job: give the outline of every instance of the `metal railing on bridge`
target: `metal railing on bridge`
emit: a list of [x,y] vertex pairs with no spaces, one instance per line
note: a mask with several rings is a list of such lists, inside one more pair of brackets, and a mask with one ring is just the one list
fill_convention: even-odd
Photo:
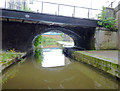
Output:
[[[36,8],[39,8],[35,11],[30,11],[32,12],[43,13],[48,14],[59,15],[72,17],[81,18],[97,19],[98,14],[100,14],[102,10],[98,9],[89,8],[85,7],[73,6],[71,5],[61,4],[49,2],[40,1],[36,0],[32,0],[35,2],[39,4],[40,5]],[[21,10],[26,11],[30,10],[27,5],[27,2],[23,1],[25,2],[7,2],[6,0],[5,5],[4,9],[5,8],[8,9]]]

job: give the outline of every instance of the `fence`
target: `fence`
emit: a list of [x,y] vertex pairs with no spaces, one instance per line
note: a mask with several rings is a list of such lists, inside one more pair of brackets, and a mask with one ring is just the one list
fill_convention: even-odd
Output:
[[[101,10],[97,9],[83,7],[75,6],[70,5],[62,4],[47,2],[40,1],[34,0],[35,2],[39,3],[39,6],[37,10],[32,12],[43,13],[58,15],[73,17],[85,18],[96,19],[97,19],[97,15],[101,13]],[[27,4],[24,0],[24,2],[7,2],[6,0],[5,5],[5,7],[3,8],[11,9],[20,10],[27,11],[29,10],[25,8],[28,8]]]

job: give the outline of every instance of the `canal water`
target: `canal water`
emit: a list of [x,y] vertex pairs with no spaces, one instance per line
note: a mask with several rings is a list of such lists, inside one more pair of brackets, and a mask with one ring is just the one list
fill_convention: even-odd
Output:
[[10,68],[9,70],[3,73],[3,84],[2,88],[5,89],[117,89],[118,87],[118,82],[112,79],[108,76],[84,64],[67,58],[62,54],[62,50],[58,48],[45,48],[47,49],[43,49],[43,56],[44,56],[41,63],[40,63],[33,58],[27,58],[23,63],[19,63]]

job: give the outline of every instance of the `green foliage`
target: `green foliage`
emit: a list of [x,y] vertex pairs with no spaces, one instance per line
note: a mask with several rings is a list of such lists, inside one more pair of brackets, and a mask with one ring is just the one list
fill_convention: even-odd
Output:
[[42,35],[38,36],[40,37],[37,37],[34,43],[34,46],[37,47],[41,44],[42,40]]
[[36,58],[40,58],[39,54],[40,55],[42,56],[43,55],[42,51],[43,52],[41,47],[37,47],[39,48],[35,48],[35,56]]
[[12,59],[16,59],[15,58],[20,56],[17,54],[15,54],[15,49],[11,50],[6,51],[8,52],[2,52],[0,55],[0,64],[5,65],[10,64]]
[[100,21],[98,21],[98,25],[109,29],[112,30],[117,30],[116,26],[115,25],[115,24],[117,20],[118,19],[116,19],[113,17],[106,18],[106,16],[107,12],[105,7],[104,6],[102,12],[98,17],[99,20],[100,18]]
[[61,33],[60,36],[63,37],[63,33]]
[[43,46],[45,46],[56,45],[56,41],[59,39],[50,38],[46,37],[42,37],[42,41],[43,40],[41,44]]
[[41,65],[43,60],[43,51],[41,47],[37,47],[39,48],[35,48],[35,58],[36,58],[38,63]]
[[41,47],[41,44],[43,40],[42,37],[42,35],[38,36],[40,37],[37,37],[34,43],[35,49],[34,48],[35,55],[34,55],[37,61],[40,65],[42,64],[43,56],[43,51]]
[[57,44],[56,41],[62,41],[62,38],[60,39],[51,38],[47,37],[42,37],[42,40],[41,45],[43,46],[47,46],[56,45]]

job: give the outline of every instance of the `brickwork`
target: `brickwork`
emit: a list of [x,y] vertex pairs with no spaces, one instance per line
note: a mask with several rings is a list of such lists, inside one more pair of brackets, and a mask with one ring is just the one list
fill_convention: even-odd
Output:
[[60,39],[63,38],[59,35],[42,35],[43,37],[47,37],[56,39]]

